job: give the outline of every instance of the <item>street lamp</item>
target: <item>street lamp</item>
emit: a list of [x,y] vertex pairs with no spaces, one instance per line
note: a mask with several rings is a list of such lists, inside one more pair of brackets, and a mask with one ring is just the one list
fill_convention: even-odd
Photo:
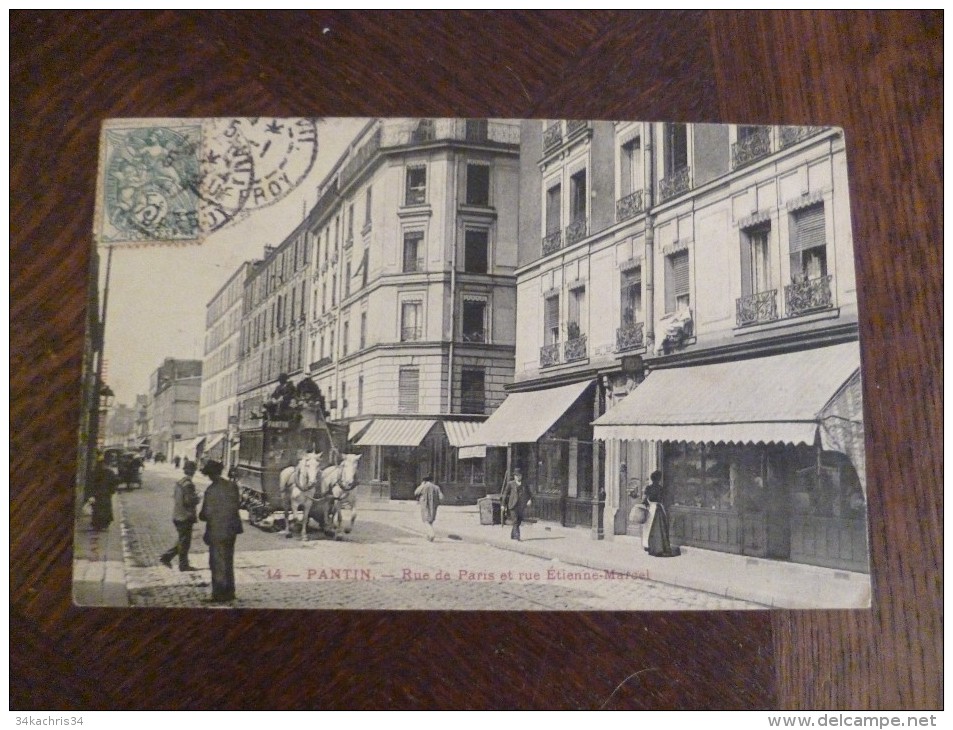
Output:
[[97,444],[100,448],[105,444],[106,436],[108,410],[112,406],[115,396],[115,394],[109,386],[105,384],[101,384],[99,391],[99,417],[97,425]]
[[114,400],[115,394],[108,385],[103,384],[99,391],[100,403],[100,409],[103,411],[107,411],[111,406]]

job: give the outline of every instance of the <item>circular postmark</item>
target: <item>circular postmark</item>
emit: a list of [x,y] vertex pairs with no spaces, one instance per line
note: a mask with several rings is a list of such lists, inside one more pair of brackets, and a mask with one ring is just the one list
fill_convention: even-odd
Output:
[[247,198],[241,210],[244,215],[278,202],[296,188],[310,172],[317,157],[318,143],[316,120],[312,118],[268,118],[254,117],[221,120],[223,129],[214,137],[216,144],[235,146],[247,153],[253,169],[253,174]]

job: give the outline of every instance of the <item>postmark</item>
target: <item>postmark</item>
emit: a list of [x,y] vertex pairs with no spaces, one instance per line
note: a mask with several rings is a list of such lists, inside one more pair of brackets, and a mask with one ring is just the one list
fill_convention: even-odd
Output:
[[220,118],[200,120],[120,120],[107,124],[103,132],[96,228],[100,243],[110,245],[146,245],[160,243],[201,243],[207,236],[283,199],[304,181],[314,164],[319,146],[315,118]]

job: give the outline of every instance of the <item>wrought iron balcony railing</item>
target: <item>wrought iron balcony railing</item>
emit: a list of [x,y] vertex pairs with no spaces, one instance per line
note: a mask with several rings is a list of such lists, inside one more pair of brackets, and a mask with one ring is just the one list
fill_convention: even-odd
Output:
[[571,138],[582,131],[588,129],[589,125],[588,120],[568,120],[566,124],[566,137]]
[[616,221],[620,222],[631,218],[642,212],[644,205],[644,201],[643,190],[638,190],[621,198],[616,201]]
[[634,322],[636,323],[624,324],[616,330],[616,352],[621,352],[644,347],[644,323],[640,322]]
[[816,278],[797,281],[785,287],[785,304],[786,316],[791,317],[813,311],[831,307],[833,303],[831,288],[832,275],[827,275]]
[[778,319],[777,294],[777,289],[760,292],[736,299],[736,322],[738,326],[743,326],[763,322],[772,321]]
[[418,326],[414,327],[401,327],[401,341],[403,342],[418,341],[422,339],[422,327]]
[[559,146],[562,142],[562,122],[556,122],[545,129],[543,135],[543,151],[547,152]]
[[691,186],[691,168],[686,166],[677,170],[668,177],[659,181],[659,191],[661,201],[667,200],[689,190]]
[[409,122],[385,121],[382,128],[380,147],[390,147],[440,141],[464,141],[514,145],[519,143],[520,125],[496,120],[437,118],[422,126],[419,121]]
[[770,154],[771,148],[770,127],[757,127],[755,131],[732,145],[732,168],[738,168]]
[[570,245],[585,238],[588,232],[588,217],[580,217],[570,223],[566,230],[566,246]]
[[556,251],[562,247],[562,230],[556,230],[546,235],[542,240],[542,247],[543,255],[547,255]]
[[544,346],[540,348],[540,367],[547,367],[555,365],[560,362],[560,343],[557,342],[552,344]]
[[780,148],[788,147],[823,131],[824,127],[816,126],[782,126],[780,130],[779,138]]
[[564,360],[568,363],[586,358],[587,354],[587,337],[584,335],[567,340],[564,346]]
[[340,182],[342,187],[347,185],[363,168],[379,149],[381,145],[381,131],[379,127],[373,134],[371,138],[354,153],[351,158],[343,167],[340,174]]

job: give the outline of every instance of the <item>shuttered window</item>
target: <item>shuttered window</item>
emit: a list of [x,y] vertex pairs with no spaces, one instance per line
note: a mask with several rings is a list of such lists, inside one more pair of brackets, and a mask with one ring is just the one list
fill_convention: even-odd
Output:
[[561,185],[556,185],[547,190],[546,201],[546,233],[549,234],[561,230],[562,225],[561,220]]
[[665,274],[665,297],[667,313],[686,308],[690,305],[689,268],[688,250],[684,250],[666,257]]
[[813,279],[827,275],[824,205],[822,203],[792,212],[790,223],[790,259],[792,281],[801,278]]
[[481,414],[485,413],[485,371],[481,368],[464,368],[461,373],[461,413]]
[[544,307],[545,344],[550,345],[559,341],[559,295],[549,297],[545,300]]
[[402,367],[399,371],[399,396],[398,411],[401,413],[416,413],[418,409],[419,397],[419,369],[415,367]]

